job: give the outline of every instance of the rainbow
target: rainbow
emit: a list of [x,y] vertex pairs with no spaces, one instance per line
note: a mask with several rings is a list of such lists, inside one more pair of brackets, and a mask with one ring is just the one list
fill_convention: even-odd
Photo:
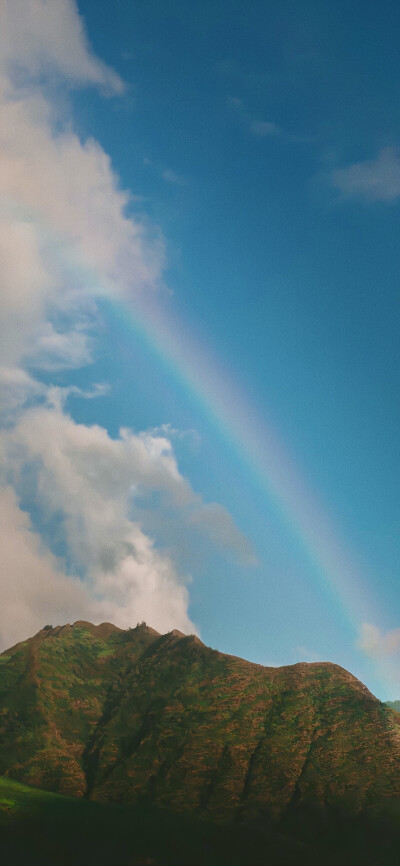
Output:
[[150,349],[163,365],[167,365],[174,376],[191,395],[195,394],[199,407],[218,429],[225,440],[229,439],[238,458],[244,462],[254,481],[274,503],[288,530],[296,536],[313,567],[342,610],[348,622],[357,630],[360,623],[376,612],[376,601],[369,597],[365,581],[357,565],[345,551],[344,544],[340,542],[321,504],[305,482],[293,460],[270,424],[266,424],[246,398],[230,375],[188,328],[186,320],[183,327],[160,306],[135,303],[119,303],[112,303],[114,313],[131,332],[140,331]]
[[[168,369],[176,380],[197,403],[201,411],[246,468],[254,484],[274,507],[289,533],[300,545],[310,565],[310,576],[328,596],[333,612],[349,624],[355,642],[363,622],[375,622],[382,609],[370,591],[366,577],[347,550],[318,498],[306,482],[280,437],[251,404],[230,373],[213,353],[190,329],[188,322],[179,322],[162,301],[154,296],[150,299],[141,293],[124,299],[114,286],[99,283],[98,275],[74,256],[71,250],[49,227],[39,223],[38,228],[46,244],[50,245],[54,254],[92,295],[101,299],[106,308],[109,304],[115,318],[132,334],[140,336],[160,364]],[[390,677],[383,686],[387,691]],[[382,678],[381,665],[378,675]]]
[[[306,482],[285,446],[270,424],[265,421],[247,399],[230,373],[224,369],[209,347],[202,343],[190,329],[187,322],[179,322],[159,303],[135,299],[129,302],[111,301],[113,314],[131,334],[140,335],[153,355],[173,376],[197,404],[225,442],[229,443],[237,457],[244,465],[253,482],[273,506],[289,533],[300,545],[310,566],[310,578],[328,598],[334,616],[338,616],[349,626],[355,644],[363,622],[376,622],[384,612],[379,602],[371,593],[367,578],[338,535],[322,504]],[[397,693],[391,665],[370,660],[381,685],[383,694]]]

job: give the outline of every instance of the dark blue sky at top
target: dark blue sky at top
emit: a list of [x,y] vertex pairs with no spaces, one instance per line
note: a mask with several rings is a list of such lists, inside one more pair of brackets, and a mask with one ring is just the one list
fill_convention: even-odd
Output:
[[[399,290],[399,201],[373,201],[342,197],[331,181],[333,171],[375,157],[384,147],[396,148],[400,140],[400,6],[394,2],[273,2],[116,0],[112,3],[78,0],[95,53],[119,72],[129,87],[122,100],[103,100],[97,93],[73,94],[80,133],[97,137],[111,157],[122,184],[140,198],[131,207],[162,229],[168,244],[167,282],[173,291],[170,307],[213,351],[267,421],[271,421],[313,488],[317,490],[341,535],[367,569],[367,580],[381,600],[386,619],[380,625],[393,628],[399,624],[398,572],[400,512],[399,427],[400,423]],[[98,403],[76,404],[74,417],[100,421],[110,428],[128,423],[137,429],[168,421],[177,426],[200,428],[209,468],[215,451],[215,472],[207,472],[189,444],[180,444],[180,464],[204,495],[230,505],[238,523],[260,543],[263,524],[277,520],[246,481],[244,468],[234,469],[234,454],[221,465],[222,444],[186,394],[158,366],[147,347],[110,317],[95,370],[115,386],[103,409]],[[198,583],[192,592],[205,621],[221,589]],[[233,471],[238,471],[238,499],[247,494],[250,504],[244,510],[228,485]],[[324,628],[329,630],[327,608],[315,633],[316,652],[320,652]],[[128,392],[118,385],[128,366],[135,370]],[[252,577],[254,599],[261,591],[262,573]],[[341,634],[339,625],[327,644],[332,654]],[[260,136],[261,123],[275,124],[275,130]],[[273,565],[273,529],[267,532]],[[295,568],[280,555],[280,567]],[[283,599],[274,601],[283,611]]]

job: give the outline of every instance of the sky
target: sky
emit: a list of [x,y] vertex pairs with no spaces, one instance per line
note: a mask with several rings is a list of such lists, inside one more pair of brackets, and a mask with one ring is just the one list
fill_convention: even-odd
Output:
[[0,0],[0,409],[0,529],[3,566],[0,579],[0,650],[29,636],[48,623],[109,620],[126,629],[144,620],[162,633],[175,628],[198,635],[208,645],[268,666],[328,660],[346,667],[383,700],[400,698],[400,594],[398,589],[400,509],[399,207],[400,203],[400,9],[397,3],[266,0],[204,0],[197,2],[146,0]]

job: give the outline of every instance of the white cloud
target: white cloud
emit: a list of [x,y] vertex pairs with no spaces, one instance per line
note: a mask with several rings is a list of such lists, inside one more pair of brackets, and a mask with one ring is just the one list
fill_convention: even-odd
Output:
[[[205,504],[179,471],[170,438],[148,432],[137,434],[123,428],[118,439],[112,439],[103,427],[78,424],[63,411],[64,398],[75,389],[49,388],[47,405],[26,410],[4,439],[10,476],[18,486],[23,467],[33,464],[37,473],[37,502],[46,514],[62,514],[69,547],[78,565],[88,570],[96,562],[117,561],[129,542],[132,525],[131,513],[135,511],[135,498],[140,497],[141,523],[145,520],[145,508],[157,511],[159,522],[164,511],[169,515],[174,508],[183,534],[186,526],[195,528],[213,543],[247,564],[254,564],[255,558],[250,543],[238,529],[229,513],[218,503]],[[150,499],[155,491],[162,497],[156,506]]]
[[196,631],[187,614],[188,595],[185,586],[176,584],[176,576],[170,563],[155,551],[150,541],[137,527],[133,527],[126,544],[131,546],[133,552],[122,557],[112,573],[106,569],[93,573],[90,581],[83,581],[66,574],[61,561],[46,549],[37,533],[33,531],[28,515],[19,508],[15,494],[11,487],[0,488],[0,521],[2,528],[2,579],[0,583],[0,651],[33,634],[47,623],[62,624],[84,618],[95,622],[112,621],[125,629],[144,619],[162,632],[177,627],[186,632]]
[[400,153],[396,148],[388,147],[381,150],[375,159],[362,161],[341,169],[337,169],[331,173],[331,181],[334,187],[340,191],[345,198],[357,198],[367,201],[382,201],[391,202],[400,197]]
[[22,465],[28,461],[40,461],[43,473],[40,485],[41,492],[50,506],[57,510],[61,503],[66,513],[84,509],[93,515],[94,520],[100,520],[106,506],[102,504],[128,496],[131,488],[140,485],[143,490],[165,490],[176,504],[183,506],[192,501],[193,495],[190,487],[179,472],[171,444],[168,439],[145,433],[135,434],[128,430],[122,430],[119,439],[112,439],[104,428],[75,423],[70,417],[57,408],[38,407],[26,411],[17,424],[8,435],[10,451],[10,465]]
[[381,631],[378,627],[370,623],[364,623],[361,628],[358,643],[359,648],[363,650],[367,655],[376,658],[382,658],[394,656],[400,651],[400,627],[386,632]]
[[[25,637],[48,620],[61,622],[73,618],[110,619],[124,627],[144,618],[161,632],[176,627],[188,632],[195,630],[188,614],[188,588],[171,556],[157,547],[145,524],[146,507],[153,512],[153,529],[163,520],[163,510],[175,514],[182,527],[195,526],[211,540],[242,557],[248,545],[223,507],[205,504],[179,472],[170,437],[177,433],[166,425],[162,430],[137,434],[125,429],[113,440],[102,427],[77,424],[64,412],[67,396],[92,397],[105,393],[102,385],[89,392],[71,387],[44,386],[32,376],[32,370],[43,369],[48,374],[90,363],[97,317],[96,299],[105,294],[120,298],[134,293],[153,292],[161,283],[164,264],[164,243],[158,231],[130,213],[134,198],[121,188],[109,158],[97,141],[77,136],[60,86],[94,85],[118,94],[124,89],[118,76],[94,56],[88,44],[74,0],[2,0],[0,43],[0,346],[0,383],[3,430],[0,440],[0,468],[7,487],[1,491],[3,567],[0,583],[0,642],[7,643]],[[44,545],[47,521],[55,522],[63,541],[68,570]],[[43,538],[34,532],[21,503],[36,514]],[[145,502],[136,508],[135,501],[139,494]],[[176,183],[178,176],[170,175],[163,179]]]
[[0,367],[0,414],[3,425],[8,425],[14,422],[17,414],[24,408],[25,404],[35,398],[41,397],[45,396],[46,390],[44,386],[25,371],[19,367],[7,367],[4,365]]
[[[40,326],[44,313],[46,296],[50,292],[52,283],[51,276],[42,259],[36,231],[32,225],[26,222],[0,218],[0,260],[1,264],[0,285],[1,314],[0,321],[0,361],[9,365],[18,361],[24,352],[33,332]],[[0,173],[1,175],[2,153],[0,147]]]
[[[9,486],[4,494],[8,509],[1,529],[6,533],[0,596],[4,595],[4,605],[0,607],[0,628],[8,634],[6,624],[11,616],[16,639],[31,634],[31,628],[44,618],[63,622],[72,618],[108,619],[125,628],[144,618],[161,632],[177,627],[189,633],[196,630],[187,613],[188,591],[168,556],[156,549],[152,541],[129,516],[132,495],[141,486],[148,489],[170,489],[172,496],[176,486],[178,500],[185,497],[186,484],[179,474],[168,443],[125,433],[123,439],[111,440],[102,428],[77,425],[59,409],[39,407],[25,412],[16,427],[3,437],[4,461],[11,479],[23,495],[25,473],[28,468],[37,473],[34,484],[35,502],[31,505],[44,522],[56,518],[59,523],[58,537],[63,538],[73,576],[64,574],[60,563],[31,531],[28,518],[18,509],[15,495]],[[15,595],[24,614],[19,618]],[[83,574],[82,583],[75,577]]]
[[[22,214],[34,223],[37,236],[36,247],[40,249],[40,239],[45,238],[47,255],[67,271],[69,281],[74,273],[79,285],[84,281],[93,292],[112,284],[114,291],[140,290],[156,284],[160,277],[163,261],[163,246],[160,237],[149,238],[141,222],[125,215],[130,199],[129,194],[121,189],[108,155],[94,139],[82,140],[71,130],[68,117],[61,129],[59,116],[50,102],[35,92],[26,94],[3,85],[0,104],[0,194],[4,200],[13,203],[16,219],[20,225]],[[64,257],[60,262],[59,246]]]
[[192,428],[184,430],[181,430],[173,427],[169,421],[157,427],[151,428],[148,432],[155,436],[163,435],[169,439],[186,439],[188,438],[197,445],[201,443],[201,438],[197,430]]
[[159,232],[128,213],[132,200],[128,192],[122,190],[109,157],[94,139],[82,139],[73,131],[73,121],[65,102],[56,91],[47,89],[41,80],[32,80],[32,75],[44,75],[45,83],[53,70],[66,86],[74,83],[102,85],[118,91],[121,87],[118,77],[90,53],[75,3],[69,0],[3,0],[0,40],[0,239],[1,357],[7,365],[15,364],[34,353],[45,367],[72,366],[90,360],[90,341],[81,322],[95,313],[94,298],[108,292],[122,296],[135,292],[152,291],[160,283],[164,260],[164,245]]
[[32,77],[56,72],[71,82],[97,85],[118,93],[123,91],[124,85],[119,76],[96,57],[91,51],[86,38],[83,25],[74,0],[2,0],[1,7],[0,52],[0,60],[10,73],[21,69]]
[[66,402],[70,396],[86,399],[94,399],[105,396],[109,393],[110,389],[107,383],[97,383],[89,390],[84,390],[74,385],[60,387],[51,385],[44,388],[44,396],[46,405],[61,412],[64,408]]
[[[63,411],[63,400],[72,389],[50,388],[47,394],[49,404],[27,409],[10,430],[3,434],[3,464],[8,483],[13,483],[23,501],[28,501],[45,523],[56,520],[58,536],[67,552],[69,565],[73,573],[85,576],[84,584],[95,608],[102,601],[101,611],[107,610],[107,617],[123,627],[143,618],[162,632],[176,626],[186,632],[196,630],[187,613],[189,599],[187,585],[167,551],[158,549],[145,529],[147,507],[153,529],[175,515],[183,545],[186,532],[193,527],[212,543],[228,551],[236,558],[248,565],[254,564],[255,559],[249,543],[224,508],[216,503],[204,504],[179,471],[170,440],[164,436],[122,430],[118,439],[112,439],[102,427],[78,424]],[[155,504],[152,495],[157,494],[158,500]],[[140,508],[135,507],[139,497]]]
[[18,507],[15,494],[9,486],[0,490],[0,524],[2,528],[2,578],[0,582],[0,651],[31,635],[41,628],[49,621],[54,624],[77,619],[94,612],[89,597],[83,585],[78,581],[66,576],[63,572],[62,565],[42,544],[38,535],[33,532],[28,515]]
[[[49,618],[64,620],[71,616],[70,599],[75,599],[74,616],[108,617],[125,626],[147,617],[160,630],[176,627],[193,630],[187,611],[189,594],[166,555],[157,551],[151,539],[129,519],[129,500],[132,484],[163,485],[185,498],[185,482],[180,478],[168,440],[125,435],[114,443],[103,429],[78,426],[62,412],[68,394],[91,396],[73,388],[45,388],[25,370],[25,363],[50,371],[83,365],[91,360],[92,325],[96,318],[95,297],[105,292],[121,294],[155,289],[160,281],[164,258],[163,243],[158,233],[127,212],[131,196],[121,189],[107,154],[94,139],[81,140],[73,129],[72,119],[54,88],[62,85],[93,84],[118,93],[124,88],[118,76],[90,52],[75,2],[68,0],[4,0],[0,41],[0,273],[2,366],[0,377],[3,408],[2,469],[22,491],[24,472],[37,461],[36,504],[44,519],[60,514],[67,554],[75,571],[86,575],[84,584],[63,573],[61,565],[42,544],[8,490],[4,545],[8,553],[1,583],[3,621],[13,620],[20,638]],[[36,401],[43,404],[29,410],[23,406]],[[18,606],[14,598],[14,585],[18,588]]]
[[26,352],[25,358],[37,368],[48,371],[53,371],[61,369],[71,369],[89,364],[92,359],[92,338],[77,322],[71,330],[57,330],[51,321],[46,321],[38,331],[34,345],[32,345],[31,352]]

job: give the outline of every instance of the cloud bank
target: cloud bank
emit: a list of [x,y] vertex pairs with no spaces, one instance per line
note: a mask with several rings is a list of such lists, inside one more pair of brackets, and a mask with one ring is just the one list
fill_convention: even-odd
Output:
[[245,562],[252,560],[251,548],[225,509],[215,503],[205,504],[179,471],[171,440],[172,428],[140,433],[124,430],[113,440],[103,427],[77,424],[64,408],[71,392],[85,399],[106,394],[106,384],[84,393],[75,386],[61,389],[50,381],[53,373],[89,364],[93,356],[99,314],[97,304],[100,297],[127,298],[139,293],[155,293],[161,285],[166,252],[160,232],[131,213],[132,196],[122,188],[108,156],[96,139],[82,139],[75,130],[67,90],[94,85],[106,96],[123,94],[125,87],[120,77],[93,54],[74,0],[3,0],[0,40],[0,294],[0,402],[2,425],[0,444],[0,502],[3,567],[0,583],[0,649],[42,627],[46,621],[61,622],[84,617],[98,622],[107,618],[126,628],[144,619],[163,632],[176,626],[184,631],[195,631],[188,612],[190,576],[182,576],[174,556],[157,545],[157,528],[172,511],[183,532],[195,530]]

